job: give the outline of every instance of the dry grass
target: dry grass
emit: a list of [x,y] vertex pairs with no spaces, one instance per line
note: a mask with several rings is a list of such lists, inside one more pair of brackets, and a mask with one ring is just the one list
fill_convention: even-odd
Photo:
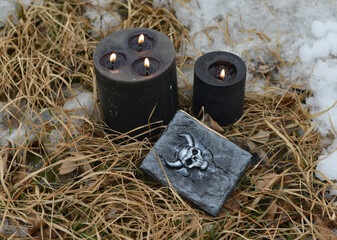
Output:
[[[247,94],[244,115],[236,124],[223,129],[225,136],[243,147],[255,152],[258,160],[252,164],[217,218],[207,216],[203,212],[193,208],[168,188],[164,187],[142,175],[138,168],[153,144],[146,140],[142,142],[135,141],[122,145],[113,143],[113,139],[121,136],[109,136],[104,131],[104,126],[92,120],[89,113],[82,125],[75,124],[75,119],[69,117],[69,113],[62,111],[61,107],[65,100],[64,88],[71,90],[71,84],[79,83],[95,92],[92,53],[99,40],[94,39],[87,34],[90,24],[83,15],[84,2],[51,0],[43,6],[32,6],[21,13],[21,19],[18,25],[9,22],[2,31],[0,45],[1,57],[0,100],[9,102],[0,112],[10,108],[17,114],[9,120],[9,128],[25,123],[29,128],[26,139],[20,145],[3,147],[0,155],[3,160],[8,160],[7,165],[0,164],[0,213],[3,220],[0,225],[4,225],[6,219],[11,219],[12,224],[27,228],[29,236],[39,239],[258,239],[303,239],[310,234],[319,239],[334,239],[329,229],[337,228],[335,214],[337,207],[332,203],[336,200],[327,197],[326,192],[332,183],[318,181],[313,174],[321,148],[321,136],[313,130],[308,115],[300,106],[309,93],[295,89],[287,90],[269,88],[266,95]],[[124,19],[123,24],[117,28],[142,26],[157,29],[168,35],[174,42],[177,49],[188,42],[187,32],[170,11],[163,9],[153,9],[150,2],[129,1],[125,3],[116,2]],[[48,139],[51,129],[61,129],[60,134],[63,141],[53,145]],[[60,165],[71,162],[76,164],[74,172],[60,176]],[[48,122],[31,121],[33,117],[38,118],[45,111],[52,111],[55,117]],[[177,58],[179,67],[183,67],[188,56]],[[190,106],[185,103],[182,107],[188,110]],[[2,235],[3,238],[9,239],[13,237]]]

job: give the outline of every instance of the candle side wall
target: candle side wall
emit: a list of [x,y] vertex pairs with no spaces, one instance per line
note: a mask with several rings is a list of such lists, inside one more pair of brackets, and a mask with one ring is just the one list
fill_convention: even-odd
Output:
[[[159,121],[163,121],[163,124],[167,124],[173,117],[177,109],[177,88],[176,69],[175,62],[172,62],[171,66],[164,72],[162,74],[152,78],[147,79],[147,81],[128,83],[130,82],[118,82],[107,79],[97,71],[96,72],[100,103],[105,122],[113,129],[120,132],[126,132],[140,126]],[[152,112],[152,117],[148,120]]]
[[245,85],[245,78],[240,81],[235,85],[219,87],[210,85],[201,80],[194,74],[193,104],[192,110],[196,117],[199,113],[202,107],[204,107],[205,113],[209,113],[214,120],[218,122],[221,126],[225,126],[233,123],[239,119],[242,116],[244,103]]

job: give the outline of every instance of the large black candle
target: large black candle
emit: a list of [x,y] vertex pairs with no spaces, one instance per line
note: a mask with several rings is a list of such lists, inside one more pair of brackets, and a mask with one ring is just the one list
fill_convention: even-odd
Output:
[[243,112],[246,74],[246,68],[245,64],[241,58],[231,53],[218,51],[208,53],[200,57],[196,62],[194,68],[194,78],[193,101],[193,113],[197,116],[202,108],[203,106],[205,112],[210,114],[213,119],[223,126],[233,123],[241,117]]
[[132,28],[115,32],[109,35],[100,42],[94,51],[93,56],[101,109],[106,122],[112,129],[123,133],[146,124],[161,121],[166,124],[171,120],[177,109],[177,84],[175,54],[174,46],[168,37],[161,33],[150,29],[140,28]]

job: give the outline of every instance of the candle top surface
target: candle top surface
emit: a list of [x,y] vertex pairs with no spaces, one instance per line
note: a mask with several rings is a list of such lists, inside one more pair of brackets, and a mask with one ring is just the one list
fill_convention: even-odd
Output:
[[[194,69],[194,73],[198,78],[211,85],[218,86],[227,86],[234,85],[246,76],[246,66],[242,59],[236,55],[228,52],[216,51],[205,54],[198,59],[195,64]],[[222,78],[221,73],[225,74]]]
[[[113,79],[114,81],[129,82],[136,82],[146,81],[153,78],[166,71],[175,61],[175,49],[170,39],[165,35],[155,30],[144,28],[131,28],[122,30],[113,33],[104,38],[97,46],[94,51],[93,58],[96,70],[107,79]],[[120,54],[124,56],[124,64],[123,68],[113,71],[101,65],[101,59],[106,55],[112,53]],[[150,58],[150,64],[156,64],[156,71],[148,76],[139,75],[139,70],[134,68],[139,66],[134,63],[141,61],[146,58]],[[140,35],[144,34],[144,40],[142,36],[140,43],[143,44],[148,40],[148,44],[144,45],[146,49],[143,51],[138,51],[137,49],[133,49],[133,41],[137,41],[134,44],[138,44]]]

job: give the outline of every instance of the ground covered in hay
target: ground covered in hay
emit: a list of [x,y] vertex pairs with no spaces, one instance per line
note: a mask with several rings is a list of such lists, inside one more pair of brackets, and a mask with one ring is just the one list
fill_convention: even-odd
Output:
[[[154,143],[146,139],[140,141],[118,134],[108,134],[103,130],[107,127],[100,121],[100,116],[92,57],[95,46],[107,34],[120,29],[131,27],[146,27],[159,30],[171,38],[178,52],[177,59],[180,85],[179,94],[179,107],[191,113],[191,85],[184,73],[191,68],[198,52],[183,51],[194,42],[187,29],[178,21],[174,11],[168,7],[154,7],[152,1],[116,1],[112,3],[112,8],[120,21],[103,30],[103,23],[98,29],[87,10],[98,7],[88,2],[77,0],[67,1],[49,0],[42,3],[16,9],[20,20],[9,19],[1,30],[0,53],[0,105],[1,132],[5,136],[1,139],[0,158],[0,236],[4,239],[14,239],[20,237],[43,239],[259,239],[305,239],[311,237],[315,239],[336,239],[332,230],[337,228],[335,197],[328,192],[334,184],[331,180],[322,181],[315,177],[315,170],[322,147],[329,143],[314,127],[308,110],[302,106],[312,94],[305,86],[292,83],[284,87],[287,80],[282,76],[276,79],[272,73],[291,65],[281,59],[277,52],[269,51],[270,55],[278,59],[276,67],[271,67],[267,72],[254,68],[250,68],[249,84],[259,81],[263,81],[264,91],[247,91],[243,117],[231,126],[221,127],[209,118],[204,119],[205,123],[254,155],[254,160],[218,216],[214,218],[191,206],[177,195],[174,190],[160,185],[142,174],[138,167]],[[116,144],[116,139],[121,139],[124,144]],[[230,36],[228,30],[224,29],[224,36]],[[256,34],[259,39],[265,36]]]

